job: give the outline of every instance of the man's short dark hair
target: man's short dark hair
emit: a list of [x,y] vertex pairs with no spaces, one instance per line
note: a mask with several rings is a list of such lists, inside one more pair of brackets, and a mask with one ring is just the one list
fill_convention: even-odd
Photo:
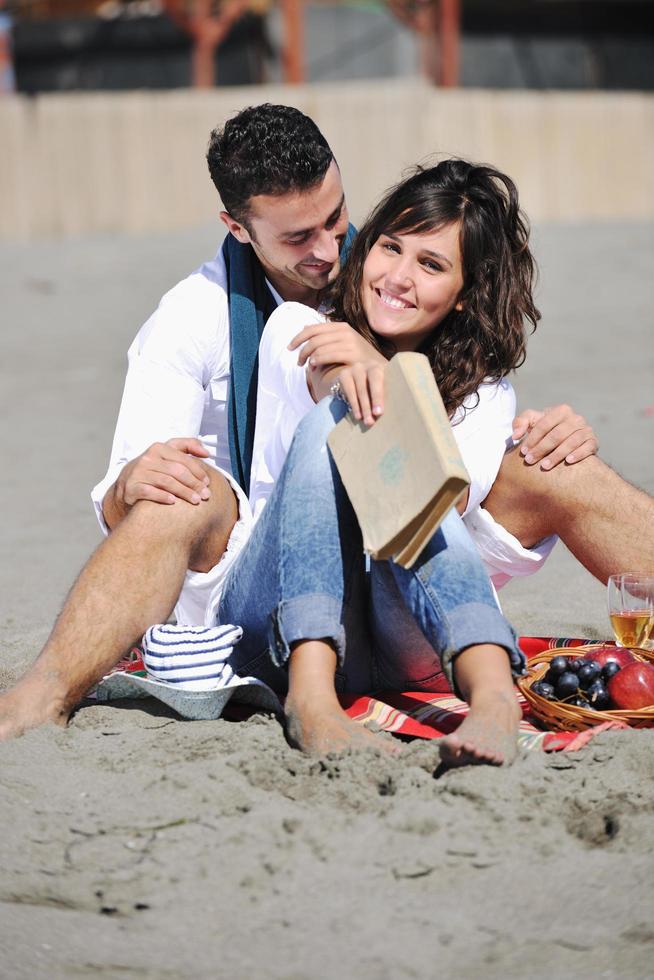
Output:
[[291,192],[311,189],[322,181],[333,159],[332,151],[315,123],[296,108],[280,105],[262,104],[246,108],[226,122],[222,130],[217,128],[212,132],[207,154],[209,171],[225,208],[235,220],[247,226],[250,198],[259,195],[281,195]]

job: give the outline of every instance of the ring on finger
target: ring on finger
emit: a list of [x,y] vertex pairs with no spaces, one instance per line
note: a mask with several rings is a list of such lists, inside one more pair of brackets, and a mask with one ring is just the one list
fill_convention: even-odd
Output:
[[337,379],[330,387],[330,393],[333,397],[338,399],[345,403],[349,408],[351,407],[348,400],[345,395],[342,389],[341,382]]

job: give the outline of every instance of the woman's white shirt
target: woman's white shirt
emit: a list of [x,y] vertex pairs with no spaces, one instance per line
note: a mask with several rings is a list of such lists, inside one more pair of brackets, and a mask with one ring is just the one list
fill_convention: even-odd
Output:
[[[283,303],[269,318],[260,343],[257,410],[257,419],[250,487],[250,503],[255,519],[259,516],[280,473],[298,423],[314,403],[308,388],[306,370],[297,364],[299,351],[288,351],[288,343],[307,325],[326,321],[325,316],[299,303]],[[515,414],[516,399],[511,384],[504,380],[498,383],[481,384],[476,396],[468,397],[453,419],[453,432],[471,480],[466,514],[477,508],[487,495],[497,475],[507,445],[511,445],[512,424]]]

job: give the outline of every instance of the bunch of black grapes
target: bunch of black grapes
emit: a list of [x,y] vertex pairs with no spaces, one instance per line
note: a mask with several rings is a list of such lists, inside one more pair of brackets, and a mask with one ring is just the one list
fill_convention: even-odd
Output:
[[591,659],[557,656],[551,661],[547,672],[543,679],[533,684],[532,689],[535,693],[551,701],[561,701],[579,707],[595,710],[606,710],[610,705],[610,697],[606,686],[611,678],[621,669],[616,661],[608,661],[604,666]]

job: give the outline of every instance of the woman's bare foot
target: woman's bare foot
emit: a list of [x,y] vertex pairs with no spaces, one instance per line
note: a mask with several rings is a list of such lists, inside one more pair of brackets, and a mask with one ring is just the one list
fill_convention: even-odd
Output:
[[334,677],[336,665],[336,653],[330,642],[322,640],[306,640],[293,645],[289,661],[289,690],[285,705],[287,735],[290,743],[307,754],[320,756],[352,750],[373,749],[383,753],[397,754],[401,750],[392,739],[373,734],[362,725],[350,719],[339,704],[334,687]]
[[512,763],[517,753],[517,735],[521,712],[515,694],[509,658],[506,650],[493,644],[478,644],[462,651],[454,660],[453,669],[458,688],[471,707],[468,714],[456,731],[439,741],[441,759],[445,765],[451,767],[483,763],[497,765]]
[[439,745],[442,762],[450,768],[472,764],[484,764],[499,765],[513,763],[517,753],[517,734],[521,715],[521,711],[513,691],[508,692],[500,691],[481,695],[475,699],[468,714],[456,731],[440,740]]
[[367,728],[349,717],[338,704],[328,705],[309,703],[303,705],[291,703],[288,698],[285,707],[287,736],[291,745],[310,755],[319,756],[347,751],[366,750],[372,749],[387,754],[398,754],[401,748],[393,741],[385,737],[371,733]]

